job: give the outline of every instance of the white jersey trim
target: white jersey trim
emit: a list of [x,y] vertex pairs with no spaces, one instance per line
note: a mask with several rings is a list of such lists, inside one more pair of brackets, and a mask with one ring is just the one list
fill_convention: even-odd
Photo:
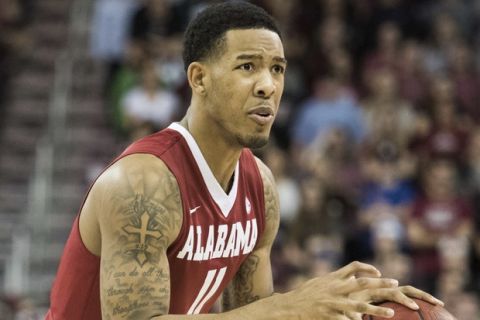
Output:
[[234,204],[237,195],[239,175],[239,162],[236,164],[233,183],[229,195],[224,191],[213,174],[194,138],[189,131],[178,123],[172,123],[168,128],[176,131],[182,135],[186,141],[201,173],[204,182],[211,196],[218,206],[225,217],[227,218]]

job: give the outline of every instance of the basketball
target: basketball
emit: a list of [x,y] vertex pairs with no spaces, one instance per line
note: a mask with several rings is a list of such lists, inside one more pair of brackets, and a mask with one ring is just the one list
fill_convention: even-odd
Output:
[[393,302],[384,302],[378,306],[387,307],[393,309],[395,313],[394,317],[390,318],[385,318],[376,316],[366,315],[363,316],[363,320],[383,320],[381,319],[399,320],[457,320],[447,310],[439,305],[433,305],[429,303],[422,300],[417,299],[413,299],[417,304],[420,308],[416,311],[412,310],[407,307],[397,303]]

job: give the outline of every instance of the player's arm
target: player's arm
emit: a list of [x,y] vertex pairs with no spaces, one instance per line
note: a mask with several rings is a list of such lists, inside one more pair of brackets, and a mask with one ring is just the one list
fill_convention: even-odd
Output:
[[100,290],[102,315],[102,319],[146,319],[167,314],[169,310],[170,296],[170,276],[166,250],[178,235],[182,221],[182,207],[177,182],[166,166],[162,162],[150,155],[132,155],[121,160],[108,169],[96,183],[95,192],[102,192],[100,211],[98,217],[101,234],[101,243]]
[[265,211],[265,230],[262,237],[254,250],[244,262],[235,277],[224,292],[222,299],[222,303],[223,311],[231,310],[272,295],[273,293],[273,283],[270,256],[271,249],[279,227],[279,202],[273,176],[269,169],[257,158],[257,164],[261,174],[264,187]]
[[[144,156],[131,156],[121,160],[107,171],[95,185],[95,195],[101,194],[98,207],[98,218],[102,236],[100,287],[102,314],[102,319],[139,319],[178,320],[182,319],[221,320],[256,319],[262,320],[277,319],[318,319],[343,320],[347,319],[343,312],[356,312],[386,317],[388,309],[369,304],[371,295],[368,290],[392,287],[388,279],[376,278],[378,271],[371,266],[359,263],[354,263],[324,277],[313,279],[289,293],[269,296],[273,291],[268,255],[276,230],[277,221],[273,222],[269,219],[278,219],[278,215],[270,216],[267,220],[267,227],[255,253],[256,259],[247,262],[256,266],[243,269],[249,272],[247,285],[238,287],[245,291],[234,302],[240,304],[246,301],[258,300],[227,312],[218,314],[186,315],[168,315],[170,299],[170,276],[166,251],[179,232],[182,221],[182,210],[178,187],[174,178],[161,161],[151,161],[152,156]],[[275,196],[266,197],[267,212],[278,212],[278,204],[271,205],[270,201],[279,199]],[[351,292],[358,292],[362,295],[354,299],[348,298]],[[373,278],[354,278],[359,273],[372,276]],[[265,188],[265,194],[274,190]],[[387,298],[388,293],[379,295]],[[395,301],[403,299],[386,299]],[[267,276],[266,281],[261,278]]]

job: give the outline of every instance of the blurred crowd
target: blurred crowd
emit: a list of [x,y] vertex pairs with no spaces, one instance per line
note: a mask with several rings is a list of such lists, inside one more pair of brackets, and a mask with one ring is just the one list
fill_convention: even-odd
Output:
[[[306,279],[325,274],[353,260],[359,260],[375,264],[384,275],[429,291],[445,301],[449,310],[461,320],[480,320],[480,2],[474,0],[254,0],[276,18],[283,32],[283,41],[288,62],[284,94],[269,146],[255,152],[268,164],[275,176],[280,196],[281,225],[272,254],[276,290],[282,292],[293,288]],[[182,35],[190,19],[207,5],[220,1],[194,0],[95,0],[93,4],[91,32],[91,56],[108,66],[103,89],[109,122],[116,135],[127,142],[164,128],[182,117],[188,107],[190,96],[182,61]],[[0,0],[0,122],[9,79],[29,47],[29,25],[32,13],[30,0]],[[30,309],[4,298],[0,311]]]
[[0,89],[0,126],[3,116],[3,105],[6,99],[9,86],[9,81],[12,75],[17,69],[18,64],[20,63],[30,47],[32,39],[29,31],[29,27],[31,20],[31,10],[29,10],[31,5],[31,0],[1,0],[0,3]]
[[[17,71],[27,55],[33,41],[30,26],[32,21],[31,0],[0,0],[0,131],[4,120],[4,105],[8,100],[12,77]],[[20,299],[4,296],[0,289],[0,319],[16,319],[20,320],[32,319],[31,314],[34,309],[33,303],[28,299]]]
[[[291,289],[308,277],[324,274],[355,259],[373,263],[388,277],[399,279],[401,284],[411,284],[435,294],[446,302],[449,309],[461,320],[479,319],[480,261],[480,2],[472,0],[394,0],[360,1],[338,0],[261,0],[252,2],[263,7],[277,19],[282,30],[288,65],[284,94],[269,146],[256,152],[274,172],[279,189],[282,221],[272,257],[277,291]],[[205,6],[218,1],[98,0],[96,5],[92,29],[92,55],[109,65],[104,88],[111,124],[118,135],[129,141],[163,128],[183,115],[189,103],[189,92],[181,60],[182,34],[189,20]]]

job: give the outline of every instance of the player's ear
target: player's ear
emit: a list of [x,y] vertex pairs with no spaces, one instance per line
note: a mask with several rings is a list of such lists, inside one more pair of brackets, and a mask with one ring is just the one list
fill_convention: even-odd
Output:
[[204,65],[202,63],[196,62],[192,62],[189,66],[187,70],[187,76],[189,84],[192,89],[193,92],[199,95],[205,95],[206,90],[205,85],[206,70]]

